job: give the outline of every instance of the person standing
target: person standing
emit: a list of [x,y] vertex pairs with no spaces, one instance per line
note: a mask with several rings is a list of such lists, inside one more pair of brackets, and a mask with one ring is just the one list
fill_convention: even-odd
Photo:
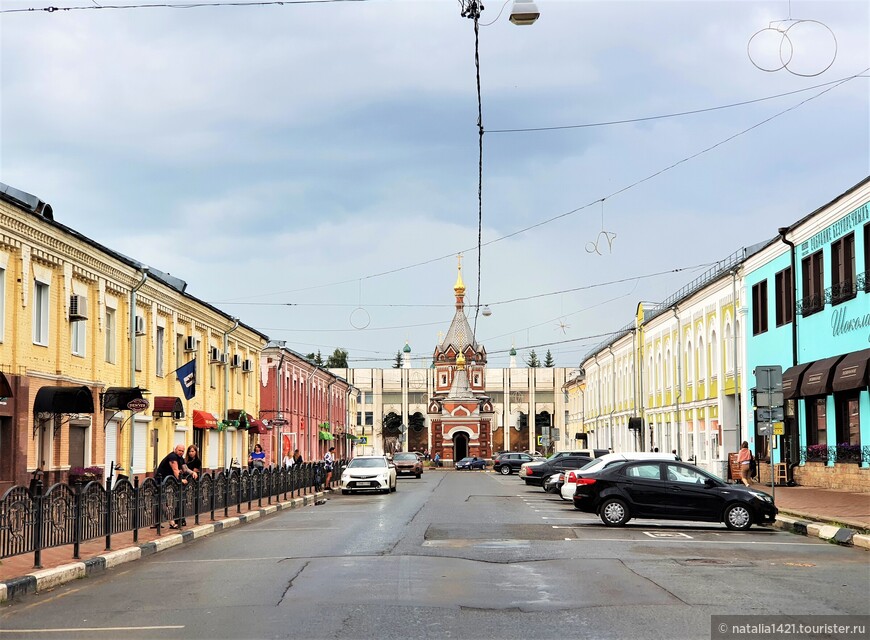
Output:
[[190,473],[194,480],[198,480],[202,473],[202,462],[198,454],[198,448],[194,445],[190,445],[187,449],[185,456],[184,463],[188,472]]
[[265,466],[266,455],[259,443],[254,446],[254,449],[249,456],[249,469],[258,469],[262,470]]
[[752,457],[751,451],[749,449],[749,445],[747,441],[743,441],[738,456],[738,462],[740,466],[741,481],[746,486],[750,486],[750,464]]
[[334,455],[335,447],[330,447],[324,456],[324,469],[326,473],[325,484],[326,487],[329,487],[332,477],[334,462]]
[[[187,485],[188,482],[183,473],[185,462],[184,456],[185,452],[185,448],[183,444],[179,444],[175,446],[174,450],[165,456],[155,471],[155,480],[160,486],[164,479],[170,476],[174,477],[183,485]],[[180,529],[180,525],[176,524],[175,519],[171,517],[171,512],[166,504],[168,512],[166,514],[169,524],[169,529]],[[177,506],[181,507],[181,501],[177,500]]]
[[292,460],[293,458],[293,466],[299,465],[303,464],[303,458],[299,450],[300,449],[295,449],[293,453]]

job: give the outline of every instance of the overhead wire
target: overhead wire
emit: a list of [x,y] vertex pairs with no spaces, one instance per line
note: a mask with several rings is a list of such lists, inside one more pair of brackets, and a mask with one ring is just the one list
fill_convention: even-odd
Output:
[[27,13],[45,12],[50,13],[65,11],[100,10],[119,10],[164,8],[175,9],[188,9],[210,7],[241,7],[264,6],[305,5],[341,3],[355,3],[368,2],[372,0],[259,0],[245,1],[235,0],[227,2],[162,3],[123,4],[81,5],[67,7],[50,5],[46,7],[34,7],[11,9],[5,8],[0,10],[0,14]]

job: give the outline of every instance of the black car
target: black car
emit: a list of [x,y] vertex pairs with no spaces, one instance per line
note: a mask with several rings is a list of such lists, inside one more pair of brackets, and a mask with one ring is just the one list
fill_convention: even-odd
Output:
[[504,475],[510,475],[513,471],[518,471],[523,464],[528,462],[532,462],[536,459],[528,453],[502,453],[493,462],[493,470]]
[[573,499],[575,508],[585,512],[598,514],[606,526],[623,526],[632,518],[646,518],[714,522],[724,522],[729,529],[746,530],[754,524],[760,525],[773,523],[778,512],[770,495],[755,489],[727,484],[722,480],[690,464],[674,461],[652,461],[646,460],[614,465],[596,473],[577,474],[577,486]]
[[486,460],[481,458],[473,457],[466,457],[456,462],[454,467],[458,470],[463,470],[486,469]]
[[593,459],[586,455],[579,455],[571,453],[570,454],[542,461],[525,464],[521,467],[520,476],[528,485],[533,485],[542,486],[544,479],[558,472],[570,469],[578,469],[588,463]]

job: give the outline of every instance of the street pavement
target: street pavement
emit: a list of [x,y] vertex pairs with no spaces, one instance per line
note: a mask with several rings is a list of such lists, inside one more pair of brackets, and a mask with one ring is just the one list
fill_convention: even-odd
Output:
[[[870,532],[870,493],[860,493],[803,487],[775,487],[775,502],[783,516],[792,516],[811,523],[830,524],[851,528],[857,532]],[[90,560],[107,553],[105,538],[99,538],[82,543],[78,560],[74,559],[72,545],[48,548],[42,551],[41,570],[51,570],[73,562]],[[0,582],[13,581],[36,571],[33,554],[24,554],[0,560]],[[112,536],[112,549],[119,550],[165,538],[172,532],[164,528],[160,535],[153,529],[139,529],[138,542],[134,542],[132,532]],[[230,510],[230,516],[248,513],[247,503],[243,503],[239,512],[234,508]],[[209,514],[201,514],[200,523],[212,523]],[[754,487],[770,493],[771,487],[755,483]],[[428,473],[467,473],[440,469]],[[223,519],[221,511],[216,516],[216,521]],[[252,511],[258,512],[259,508],[254,503]],[[0,587],[0,600],[4,599]]]
[[835,545],[768,527],[737,533],[715,524],[633,521],[620,530],[604,527],[597,518],[576,511],[567,503],[510,477],[488,473],[426,472],[421,480],[401,478],[397,494],[333,496],[323,504],[278,510],[248,522],[37,595],[28,595],[0,609],[0,631],[4,637],[245,638],[620,638],[709,638],[712,614],[866,614],[870,579],[866,550]]

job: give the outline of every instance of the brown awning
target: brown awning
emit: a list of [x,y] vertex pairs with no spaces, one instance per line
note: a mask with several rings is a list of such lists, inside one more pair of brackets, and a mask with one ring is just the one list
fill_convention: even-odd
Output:
[[143,400],[142,390],[138,387],[109,387],[101,396],[102,408],[117,411],[123,411],[128,409],[128,403],[132,400]]
[[819,396],[831,393],[831,381],[836,366],[844,356],[836,356],[813,362],[804,375],[801,383],[800,394],[801,397]]
[[791,367],[784,372],[782,376],[782,389],[784,399],[790,399],[800,397],[800,393],[801,379],[804,373],[813,363],[809,362]]
[[184,418],[184,408],[180,398],[169,396],[159,396],[154,398],[154,405],[152,413],[153,416],[167,416],[176,419],[180,419]]
[[860,351],[851,353],[845,355],[840,363],[836,367],[832,383],[833,391],[838,392],[859,389],[868,386],[868,373],[870,373],[870,349],[865,349]]
[[249,433],[253,433],[263,435],[268,433],[268,429],[265,424],[261,421],[248,415]]
[[33,409],[34,413],[75,414],[94,414],[93,396],[90,389],[86,386],[72,387],[46,386],[39,389],[35,397]]
[[12,390],[10,385],[7,379],[4,374],[0,371],[0,398],[6,398],[13,397]]
[[217,420],[213,414],[205,411],[193,410],[193,424],[194,428],[205,429],[210,429],[217,428]]

